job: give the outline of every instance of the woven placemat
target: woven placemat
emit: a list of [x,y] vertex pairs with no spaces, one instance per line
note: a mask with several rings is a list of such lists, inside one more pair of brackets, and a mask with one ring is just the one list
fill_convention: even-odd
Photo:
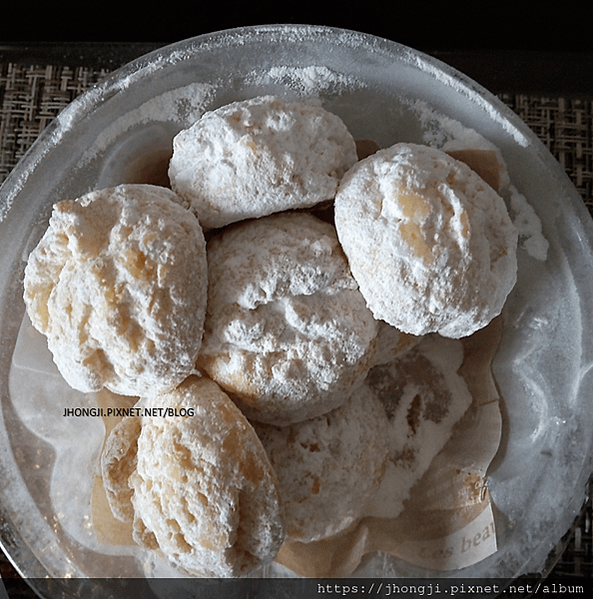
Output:
[[71,68],[66,66],[32,66],[8,63],[1,65],[0,78],[0,183],[4,180],[34,141],[54,117],[75,98],[108,74],[106,70],[97,71],[86,67]]
[[581,195],[591,214],[593,213],[593,100],[556,97],[552,98],[499,94],[500,99],[512,109],[530,128],[546,146],[563,168]]
[[[110,70],[58,65],[34,66],[9,63],[0,65],[0,183],[4,180],[33,142],[54,117],[76,97],[106,76]],[[499,94],[500,99],[517,113],[543,142],[563,167],[581,195],[589,210],[593,216],[593,114],[592,100],[556,97],[535,97],[527,95]],[[590,498],[583,512],[559,547],[559,551],[566,546],[553,572],[563,576],[593,577],[592,509]],[[14,573],[7,561],[0,554],[0,571],[6,578]],[[24,590],[22,597],[28,596]]]

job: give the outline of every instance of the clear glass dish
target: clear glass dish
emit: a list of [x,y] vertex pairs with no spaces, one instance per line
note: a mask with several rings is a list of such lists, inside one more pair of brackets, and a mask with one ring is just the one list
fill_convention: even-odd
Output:
[[[488,476],[495,509],[499,551],[473,566],[450,573],[430,572],[394,559],[371,560],[357,573],[363,576],[458,576],[511,578],[546,571],[548,556],[579,514],[592,468],[593,414],[590,397],[593,386],[593,224],[580,197],[559,165],[524,123],[489,92],[439,61],[393,42],[363,34],[325,27],[280,25],[242,28],[205,35],[157,50],[123,67],[66,108],[40,137],[1,187],[0,234],[3,250],[0,260],[0,481],[0,535],[2,545],[22,575],[28,578],[126,576],[142,574],[133,550],[110,553],[93,539],[87,506],[93,475],[79,476],[86,460],[95,459],[104,435],[100,420],[63,418],[63,407],[91,405],[94,398],[71,394],[54,369],[41,338],[31,335],[23,318],[22,279],[26,258],[45,230],[54,202],[134,178],[141,169],[157,166],[170,151],[172,136],[204,111],[238,99],[274,92],[292,98],[312,96],[343,119],[356,139],[372,139],[381,146],[451,137],[458,125],[474,130],[501,149],[512,181],[537,212],[550,247],[545,263],[523,254],[519,267],[519,280],[506,305],[504,338],[493,367],[505,404],[503,444]],[[55,478],[63,477],[57,492]]]

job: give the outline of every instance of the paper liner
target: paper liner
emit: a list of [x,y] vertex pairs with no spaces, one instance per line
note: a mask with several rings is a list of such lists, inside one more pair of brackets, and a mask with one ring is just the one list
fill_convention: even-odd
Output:
[[456,570],[478,562],[497,550],[493,513],[485,478],[486,472],[499,447],[502,428],[500,399],[490,366],[502,336],[502,324],[500,316],[486,328],[463,340],[464,358],[459,373],[464,379],[472,395],[472,405],[455,425],[450,439],[434,459],[422,478],[413,487],[403,510],[397,518],[365,517],[346,532],[333,538],[310,543],[286,541],[278,554],[277,561],[299,575],[309,577],[338,577],[351,575],[366,555],[380,551],[390,554],[407,562],[433,570]]

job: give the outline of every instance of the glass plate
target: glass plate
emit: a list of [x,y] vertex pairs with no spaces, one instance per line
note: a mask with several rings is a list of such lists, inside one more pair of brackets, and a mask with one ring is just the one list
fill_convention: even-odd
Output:
[[593,258],[592,253],[593,225],[583,203],[562,169],[527,126],[489,92],[439,61],[391,41],[349,31],[324,27],[280,25],[242,28],[205,35],[162,48],[125,66],[68,106],[44,132],[1,187],[0,229],[3,251],[0,260],[0,394],[0,533],[3,547],[24,577],[135,576],[143,571],[136,549],[110,550],[95,539],[90,521],[89,495],[104,431],[99,419],[62,417],[64,406],[91,406],[97,399],[70,391],[55,370],[42,339],[27,326],[22,298],[24,263],[46,228],[52,205],[63,198],[74,198],[96,188],[133,180],[144,168],[151,169],[170,153],[172,136],[208,109],[252,96],[275,92],[289,98],[315,98],[343,119],[356,139],[371,139],[384,147],[400,141],[443,143],[469,128],[498,146],[507,164],[512,182],[535,209],[550,247],[545,263],[521,252],[518,283],[505,306],[505,331],[494,369],[504,401],[504,441],[489,474],[489,486],[495,507],[499,549],[494,555],[464,570],[447,573],[430,572],[394,559],[372,559],[357,572],[362,576],[479,576],[512,578],[528,573],[545,573],[547,557],[580,512],[592,466],[593,412],[590,408],[593,355]]

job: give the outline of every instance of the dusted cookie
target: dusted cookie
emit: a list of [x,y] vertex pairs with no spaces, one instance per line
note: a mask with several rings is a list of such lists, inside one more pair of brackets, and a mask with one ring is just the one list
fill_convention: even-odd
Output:
[[452,338],[464,337],[483,327],[500,313],[507,296],[515,283],[517,268],[516,258],[517,232],[510,219],[503,199],[470,168],[441,151],[431,147],[401,143],[381,151],[358,163],[344,176],[335,199],[335,222],[339,238],[361,291],[374,315],[407,333],[419,336],[433,331]]
[[337,240],[333,226],[305,213],[284,213],[235,225],[212,239],[208,244],[209,294],[204,340],[197,364],[231,394],[248,417],[255,420],[282,425],[314,417],[335,408],[344,402],[352,387],[362,382],[370,366],[377,326],[358,289]]
[[323,539],[336,534],[348,527],[363,515],[369,501],[380,486],[388,458],[387,418],[382,405],[365,386],[349,397],[344,405],[331,412],[316,418],[284,427],[255,423],[254,426],[268,454],[279,481],[281,497],[284,504],[287,538],[304,542]]
[[174,139],[174,150],[168,171],[172,187],[195,211],[205,229],[217,228],[244,219],[262,216],[292,208],[310,207],[324,200],[333,199],[340,178],[357,159],[355,142],[342,121],[336,116],[319,107],[296,102],[286,102],[274,96],[263,96],[227,105],[207,113],[190,128],[182,131]]
[[133,522],[134,514],[132,500],[133,491],[128,483],[129,478],[136,468],[137,462],[137,442],[141,429],[141,417],[129,416],[120,421],[112,430],[106,440],[101,456],[101,469],[103,485],[110,508],[115,517],[124,522]]
[[153,398],[145,403],[146,407],[175,408],[180,414],[184,408],[189,416],[143,417],[141,433],[137,441],[137,467],[128,480],[133,490],[134,540],[149,549],[159,550],[176,566],[189,574],[216,577],[234,577],[243,575],[274,558],[283,541],[284,531],[276,478],[263,447],[252,427],[228,397],[212,380],[191,376],[174,391]]
[[24,280],[24,299],[33,325],[46,336],[56,365],[67,382],[81,392],[94,392],[104,387],[118,394],[136,396],[175,388],[192,371],[201,343],[206,302],[207,282],[206,248],[202,230],[195,216],[181,206],[179,198],[168,189],[145,185],[123,185],[90,193],[74,201],[62,201],[55,205],[46,233],[29,257]]

